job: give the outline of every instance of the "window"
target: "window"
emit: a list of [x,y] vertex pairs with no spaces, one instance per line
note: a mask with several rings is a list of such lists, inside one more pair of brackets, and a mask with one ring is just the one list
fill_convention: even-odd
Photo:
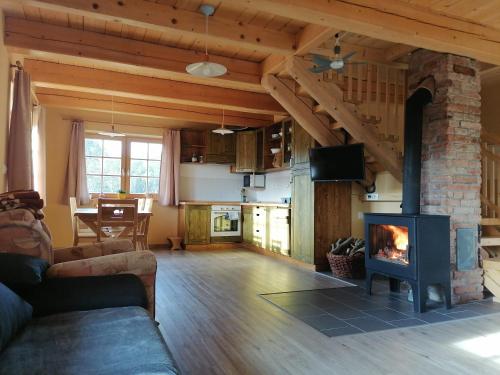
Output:
[[157,194],[159,190],[159,180],[162,146],[160,142],[149,140],[139,140],[124,138],[117,139],[99,136],[87,136],[85,140],[85,150],[87,181],[89,193],[94,194],[104,194],[115,193],[122,189],[131,194]]

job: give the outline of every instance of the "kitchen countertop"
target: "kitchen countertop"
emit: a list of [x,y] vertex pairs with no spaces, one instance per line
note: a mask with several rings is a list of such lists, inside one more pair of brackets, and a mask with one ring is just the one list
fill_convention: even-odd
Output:
[[290,208],[290,204],[277,202],[246,202],[244,203],[236,201],[182,201],[178,204],[183,205],[231,205],[252,206],[273,207]]

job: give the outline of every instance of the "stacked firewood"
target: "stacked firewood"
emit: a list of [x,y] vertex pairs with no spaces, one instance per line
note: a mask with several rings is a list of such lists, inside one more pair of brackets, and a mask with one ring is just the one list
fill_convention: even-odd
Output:
[[365,242],[363,239],[359,239],[352,237],[346,238],[339,238],[336,242],[331,244],[331,248],[330,253],[336,255],[352,256],[359,255],[364,255],[365,249]]

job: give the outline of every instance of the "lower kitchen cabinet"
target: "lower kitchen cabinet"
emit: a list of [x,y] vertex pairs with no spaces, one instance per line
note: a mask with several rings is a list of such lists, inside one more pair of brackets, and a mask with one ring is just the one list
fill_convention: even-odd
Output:
[[288,208],[280,207],[243,206],[243,242],[277,253],[287,256],[290,256],[290,227],[289,223],[290,211]]
[[186,245],[195,244],[210,244],[210,233],[211,211],[211,206],[207,205],[186,205],[184,209],[184,220],[185,230],[184,241]]

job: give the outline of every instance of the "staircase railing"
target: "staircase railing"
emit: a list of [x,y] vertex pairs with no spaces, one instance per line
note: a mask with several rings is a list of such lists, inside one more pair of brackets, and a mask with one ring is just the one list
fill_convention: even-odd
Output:
[[484,131],[481,133],[481,150],[482,172],[481,199],[481,210],[482,218],[500,218],[500,193],[499,189],[500,167],[500,136]]

